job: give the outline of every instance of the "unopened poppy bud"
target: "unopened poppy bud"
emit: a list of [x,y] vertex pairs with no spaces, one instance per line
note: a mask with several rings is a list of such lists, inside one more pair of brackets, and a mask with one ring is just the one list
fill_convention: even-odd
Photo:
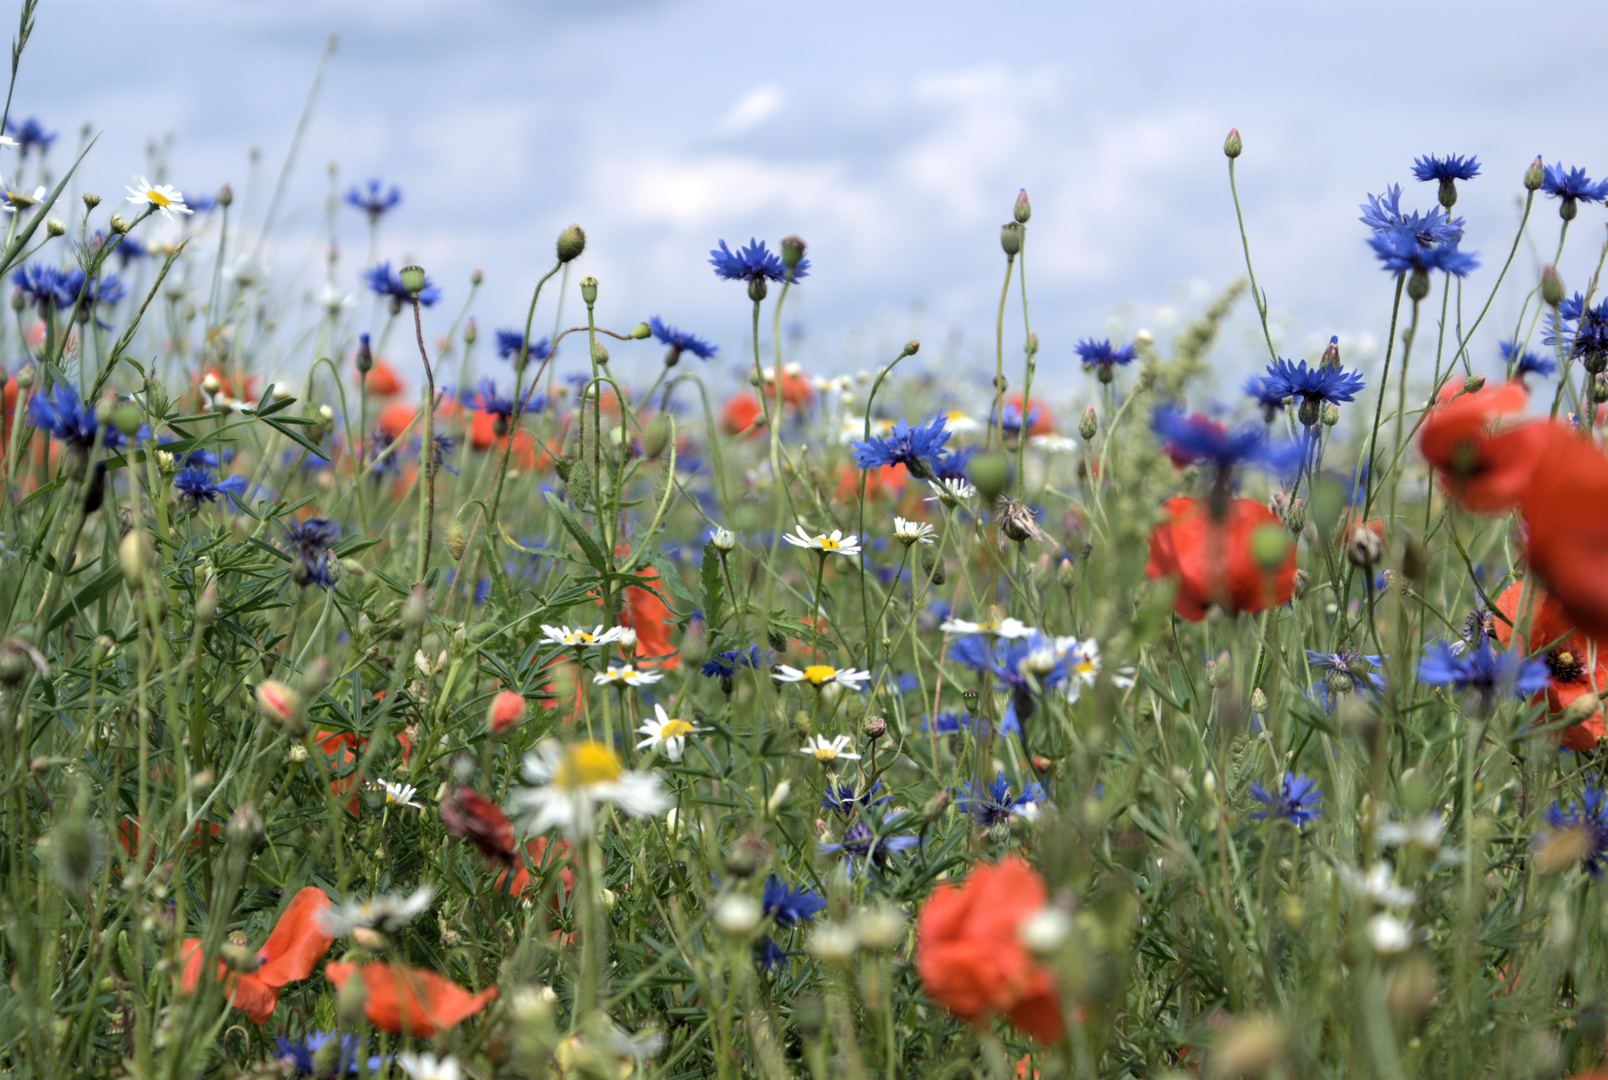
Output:
[[568,263],[579,257],[583,253],[586,243],[586,238],[584,232],[579,225],[572,225],[563,231],[558,238],[556,246],[557,256],[561,263]]
[[1383,541],[1375,531],[1365,525],[1358,525],[1352,532],[1347,542],[1346,549],[1347,558],[1352,564],[1361,568],[1368,568],[1377,563],[1383,554]]
[[922,813],[925,821],[930,822],[937,820],[945,811],[950,801],[950,796],[947,789],[941,789],[931,797],[923,805]]
[[1586,693],[1574,699],[1565,709],[1563,713],[1563,720],[1567,726],[1572,726],[1586,722],[1598,712],[1601,704],[1597,695],[1593,693]]
[[272,724],[294,735],[300,734],[306,729],[301,717],[301,702],[298,694],[287,685],[275,680],[266,680],[256,687],[255,699],[260,714]]
[[1030,218],[1032,210],[1028,196],[1025,189],[1020,189],[1013,208],[1013,216],[1019,224],[1027,224]]
[[1331,428],[1337,425],[1340,419],[1341,413],[1338,405],[1333,403],[1327,403],[1322,406],[1319,419],[1323,425]]
[[1227,685],[1232,681],[1233,673],[1230,654],[1226,652],[1221,653],[1214,659],[1207,660],[1205,666],[1206,681],[1214,688],[1220,688]]
[[1013,259],[1020,252],[1022,245],[1022,226],[1014,221],[1003,226],[1001,232],[1001,243],[1003,251],[1008,257]]
[[1030,759],[1030,764],[1036,774],[1041,776],[1049,774],[1053,767],[1053,763],[1051,759],[1042,755],[1033,755]]
[[605,366],[609,363],[610,355],[605,345],[600,341],[593,341],[591,349],[592,359],[600,366]]
[[138,588],[144,583],[151,557],[148,544],[142,532],[133,530],[123,537],[119,545],[118,557],[120,566],[126,582],[132,588]]
[[422,267],[415,265],[409,265],[400,269],[399,278],[403,288],[411,295],[416,296],[424,290],[426,281],[426,274]]
[[111,419],[114,426],[125,436],[132,437],[138,433],[143,423],[143,412],[137,403],[128,399],[122,399],[111,410]]
[[1243,150],[1243,141],[1237,127],[1231,129],[1225,139],[1223,150],[1225,156],[1232,160],[1240,156]]
[[1079,434],[1086,442],[1092,440],[1098,430],[1098,418],[1093,405],[1087,405],[1079,420],[1078,429]]
[[226,835],[230,845],[247,854],[254,851],[265,835],[264,824],[260,814],[252,804],[246,803],[238,807],[231,816],[226,829]]
[[650,325],[645,322],[641,322],[634,327],[631,333],[631,337],[636,340],[644,340],[651,336],[652,332]]
[[1564,286],[1554,266],[1549,265],[1542,268],[1540,285],[1542,299],[1549,307],[1555,307],[1562,303],[1564,296]]
[[768,286],[765,278],[762,276],[749,279],[747,290],[749,299],[756,303],[763,301],[768,294]]
[[1476,374],[1468,376],[1463,381],[1461,392],[1465,394],[1471,394],[1476,393],[1483,388],[1486,382],[1485,376]]
[[597,298],[598,282],[595,277],[587,276],[580,283],[580,289],[583,300],[589,307],[595,304]]
[[862,721],[861,732],[864,737],[873,742],[883,737],[886,733],[887,728],[886,721],[880,716],[868,716]]
[[1283,515],[1285,525],[1292,537],[1298,537],[1305,531],[1306,517],[1306,508],[1304,500],[1296,499],[1290,502]]
[[449,523],[446,534],[446,546],[450,556],[455,561],[462,559],[468,540],[467,532],[461,522],[454,520]]
[[478,335],[478,329],[475,319],[471,317],[467,322],[463,331],[463,339],[466,345],[472,345],[476,342]]
[[[364,1008],[366,1000],[366,990],[363,978],[348,978],[337,994],[336,1013],[343,1026],[354,1029],[365,1022]],[[339,1056],[342,1051],[341,1040],[332,1038],[325,1042],[320,1051],[334,1047],[329,1072],[317,1072],[317,1075],[333,1075],[336,1070]]]
[[1608,401],[1608,372],[1598,372],[1593,375],[1592,388],[1592,397],[1594,402],[1600,404]]
[[1284,528],[1269,524],[1258,527],[1253,534],[1251,540],[1252,553],[1259,566],[1269,572],[1276,570],[1284,563],[1289,550],[1289,538]]
[[969,472],[971,480],[985,502],[992,502],[1005,488],[1009,480],[1010,469],[1007,457],[998,451],[978,455],[971,460]]
[[1421,301],[1428,295],[1430,288],[1430,280],[1426,271],[1422,269],[1415,268],[1409,277],[1406,288],[1407,296],[1414,301]]
[[410,630],[417,631],[423,629],[428,619],[429,608],[426,590],[422,584],[414,587],[408,598],[404,603],[402,611],[402,620],[405,627]]
[[63,222],[53,217],[46,220],[46,230],[49,236],[54,237],[58,237],[64,235],[66,231],[66,226]]
[[92,193],[82,193],[81,198],[87,209],[92,210],[96,208],[102,200],[100,196]]
[[806,241],[796,235],[790,235],[781,239],[780,246],[781,257],[784,267],[791,273],[797,266],[802,259],[807,247]]
[[1250,709],[1253,714],[1260,716],[1265,716],[1269,706],[1268,698],[1261,687],[1253,688],[1250,698]]
[[1523,178],[1523,184],[1526,189],[1533,192],[1541,188],[1544,181],[1544,166],[1542,157],[1538,155],[1525,171]]

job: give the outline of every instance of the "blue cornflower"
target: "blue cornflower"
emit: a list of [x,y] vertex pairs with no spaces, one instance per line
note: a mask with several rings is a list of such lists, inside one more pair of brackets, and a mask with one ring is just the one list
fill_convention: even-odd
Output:
[[1283,408],[1286,394],[1282,392],[1282,384],[1261,376],[1251,376],[1244,385],[1244,392],[1255,400],[1263,412],[1265,421],[1271,423]]
[[1012,796],[1010,784],[1005,780],[1002,772],[997,772],[995,780],[985,786],[973,781],[965,784],[955,803],[956,808],[968,814],[979,824],[986,827],[1008,822],[1013,815],[1033,815],[1046,797],[1045,789],[1035,781],[1026,784],[1020,796]]
[[[522,332],[514,330],[496,330],[496,339],[497,354],[502,359],[517,363],[522,348],[525,344],[526,338]],[[526,351],[527,359],[534,358],[539,361],[545,361],[551,353],[551,345],[548,338],[544,337],[531,343]]]
[[1232,430],[1200,414],[1184,414],[1174,406],[1162,405],[1154,411],[1151,427],[1170,457],[1180,465],[1196,462],[1209,462],[1222,474],[1240,465],[1258,465],[1275,472],[1285,472],[1302,462],[1306,451],[1305,441],[1298,440],[1275,444],[1269,440],[1264,430],[1254,425],[1246,425]]
[[1438,207],[1431,209],[1426,216],[1415,211],[1407,215],[1399,210],[1400,185],[1391,185],[1383,196],[1368,195],[1368,204],[1361,205],[1363,223],[1378,232],[1402,231],[1415,237],[1422,247],[1458,243],[1463,235],[1464,219],[1447,215]]
[[857,792],[853,785],[838,785],[828,784],[821,800],[821,809],[833,811],[845,817],[850,817],[859,809],[888,802],[892,796],[875,797],[882,786],[881,780],[876,780],[863,792]]
[[689,352],[703,361],[710,359],[718,352],[718,347],[694,335],[667,325],[656,315],[649,319],[649,326],[653,336],[660,342],[668,347],[665,362],[666,367],[674,367],[683,352]]
[[[793,889],[772,874],[767,878],[762,895],[762,914],[772,919],[774,925],[780,928],[791,928],[806,922],[813,922],[815,917],[826,905],[824,898],[808,888]],[[785,960],[785,954],[768,935],[758,944],[761,965],[769,970]]]
[[1547,329],[1542,338],[1543,344],[1551,346],[1567,346],[1570,355],[1584,359],[1608,355],[1608,298],[1594,307],[1587,305],[1584,297],[1578,292],[1558,304],[1556,320],[1552,311],[1546,314]]
[[1113,346],[1109,339],[1097,341],[1091,338],[1079,340],[1073,348],[1085,369],[1096,369],[1100,382],[1111,382],[1113,377],[1113,366],[1125,366],[1133,362],[1136,357],[1136,347],[1132,344]]
[[5,127],[6,133],[13,136],[18,144],[19,156],[25,156],[32,148],[37,147],[42,151],[47,150],[57,137],[57,132],[46,132],[37,118],[30,116],[19,123],[7,120]]
[[851,870],[862,861],[869,862],[872,867],[879,870],[884,868],[891,856],[919,844],[919,837],[911,834],[888,835],[885,831],[896,820],[904,816],[904,810],[893,810],[886,815],[875,830],[866,823],[863,816],[845,829],[840,843],[818,845],[818,851],[823,854],[838,854],[849,862]]
[[1304,774],[1298,775],[1286,772],[1276,794],[1271,794],[1255,781],[1248,786],[1251,796],[1268,807],[1266,811],[1255,811],[1251,816],[1259,821],[1271,816],[1281,818],[1302,829],[1322,814],[1322,793],[1315,782]]
[[1360,372],[1321,365],[1308,369],[1305,359],[1296,364],[1284,359],[1279,359],[1266,369],[1267,374],[1263,381],[1263,393],[1269,396],[1276,394],[1281,398],[1296,397],[1301,399],[1297,413],[1302,423],[1308,426],[1318,423],[1323,405],[1353,401],[1366,385]]
[[178,494],[192,508],[198,507],[201,502],[216,502],[220,494],[232,501],[237,502],[245,493],[248,483],[246,477],[235,475],[219,481],[210,470],[203,467],[186,467],[174,473],[174,486]]
[[330,549],[339,535],[339,526],[324,518],[309,518],[282,526],[282,531],[309,582],[326,588],[334,586],[334,579],[330,568],[335,557]]
[[1476,157],[1472,155],[1466,158],[1454,154],[1442,158],[1431,154],[1415,159],[1412,169],[1415,178],[1421,181],[1469,180],[1479,175],[1480,167]]
[[923,718],[922,723],[923,730],[942,735],[956,733],[963,729],[968,730],[972,727],[973,722],[972,718],[968,713],[960,711],[942,712],[937,717],[928,716]]
[[1306,650],[1309,666],[1317,668],[1324,674],[1318,686],[1320,701],[1326,709],[1332,701],[1332,694],[1354,693],[1366,688],[1382,693],[1386,685],[1383,675],[1368,669],[1381,667],[1381,657],[1347,650],[1328,653]]
[[1438,269],[1454,276],[1463,277],[1479,266],[1477,255],[1460,251],[1455,242],[1425,245],[1423,232],[1411,225],[1403,224],[1389,229],[1377,230],[1367,241],[1387,271],[1395,275],[1428,273]]
[[[397,304],[410,303],[411,295],[403,286],[399,274],[391,270],[389,261],[384,261],[364,273],[364,277],[369,288],[378,295],[388,297]],[[418,302],[425,307],[433,305],[440,297],[440,290],[426,278],[425,286],[418,295]]]
[[344,195],[344,201],[349,205],[364,212],[371,222],[376,222],[388,211],[395,208],[402,201],[402,194],[399,188],[393,184],[386,190],[379,179],[370,179],[364,189],[355,185]]
[[1009,692],[1009,702],[1000,723],[1000,732],[1007,734],[1019,733],[1021,722],[1030,718],[1036,710],[1035,690],[1049,691],[1061,686],[1068,678],[1065,650],[1057,647],[1053,639],[1036,630],[1030,636],[1011,638],[980,634],[972,634],[956,638],[950,645],[949,656],[962,666],[992,675],[997,688]]
[[1433,641],[1421,657],[1417,671],[1418,680],[1428,685],[1450,686],[1477,694],[1487,709],[1499,693],[1508,692],[1519,698],[1527,698],[1546,688],[1550,680],[1549,668],[1544,661],[1529,659],[1519,653],[1493,650],[1489,639],[1482,638],[1475,649],[1455,650],[1445,642]]
[[1556,366],[1555,362],[1535,352],[1520,349],[1516,342],[1503,341],[1499,346],[1504,360],[1510,366],[1510,377],[1522,379],[1526,374],[1534,374],[1544,377],[1550,377],[1556,373]]
[[[1019,438],[1024,427],[1030,431],[1040,420],[1040,408],[1036,405],[1030,405],[1024,421],[1022,406],[1016,403],[1006,403],[999,415],[1002,436],[1008,438]],[[993,415],[991,410],[990,421],[991,426],[993,421]]]
[[1583,168],[1564,169],[1561,162],[1544,167],[1542,187],[1547,196],[1561,199],[1560,214],[1565,220],[1572,219],[1577,212],[1577,202],[1595,203],[1602,202],[1608,197],[1608,181],[1592,183]]
[[[299,1076],[315,1077],[315,1058],[321,1048],[336,1036],[330,1032],[309,1032],[300,1042],[282,1035],[274,1036],[277,1057],[291,1066]],[[340,1051],[334,1068],[321,1076],[324,1080],[336,1076],[361,1073],[357,1058],[359,1047],[356,1035],[339,1036]],[[387,1059],[383,1056],[376,1055],[368,1059],[367,1066],[369,1072],[377,1072]]]
[[75,284],[71,282],[69,273],[48,264],[35,263],[22,266],[13,276],[13,282],[26,299],[40,307],[42,312],[49,308],[66,308],[76,303],[82,278]]
[[[82,401],[76,388],[71,383],[58,383],[48,394],[35,395],[28,402],[28,417],[30,424],[71,448],[86,451],[92,447],[99,431],[103,448],[115,452],[123,450],[128,441],[116,426],[98,422],[95,407]],[[151,435],[143,425],[132,441],[143,441]]]
[[761,664],[759,645],[754,644],[745,649],[726,650],[715,654],[701,666],[700,672],[704,677],[712,678],[731,679],[739,668],[757,669]]
[[460,475],[459,470],[448,463],[446,458],[456,446],[456,440],[447,434],[435,434],[433,438],[434,448],[434,463],[455,476]]
[[1584,789],[1581,809],[1577,810],[1572,800],[1566,813],[1556,801],[1544,814],[1547,825],[1556,833],[1568,831],[1580,833],[1587,841],[1579,857],[1579,862],[1594,879],[1601,879],[1608,856],[1608,799],[1602,790],[1588,783]]
[[144,244],[130,235],[124,234],[114,253],[119,260],[121,266],[125,269],[130,262],[147,256],[148,250]]
[[494,415],[506,425],[525,411],[538,411],[545,407],[546,399],[533,387],[526,393],[523,408],[513,399],[499,396],[494,379],[484,379],[479,382],[476,392],[468,403],[468,408]]
[[[786,269],[780,255],[768,250],[765,243],[751,238],[750,244],[734,252],[729,249],[725,240],[719,241],[719,249],[711,249],[709,263],[714,266],[717,276],[723,280],[768,281],[782,281],[786,275]],[[793,280],[800,280],[807,275],[809,259],[802,259],[793,270]]]
[[912,427],[901,417],[886,436],[874,436],[868,441],[853,441],[852,461],[862,469],[899,464],[906,466],[912,476],[924,479],[933,475],[933,466],[951,435],[946,429],[946,417],[940,415],[925,426]]

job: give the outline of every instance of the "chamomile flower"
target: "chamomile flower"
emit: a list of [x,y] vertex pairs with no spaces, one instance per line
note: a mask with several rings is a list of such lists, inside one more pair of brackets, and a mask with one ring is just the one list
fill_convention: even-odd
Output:
[[14,190],[5,186],[0,181],[0,186],[4,188],[0,209],[8,213],[14,213],[19,209],[24,209],[42,202],[46,196],[46,189],[42,186],[37,187],[32,193],[19,189]]
[[802,525],[797,525],[797,535],[785,534],[783,538],[794,546],[817,551],[823,556],[829,553],[850,556],[859,554],[860,550],[858,535],[843,536],[842,530],[833,530],[830,535],[820,534],[812,536],[805,531]]
[[830,665],[820,664],[809,665],[802,670],[786,665],[778,665],[772,672],[773,678],[784,683],[808,682],[818,689],[828,684],[834,683],[857,689],[859,685],[870,678],[870,672],[851,668],[839,669]]
[[931,545],[934,541],[935,529],[931,524],[912,521],[896,516],[894,524],[894,538],[908,547],[918,543]]
[[1036,631],[1017,619],[1008,617],[996,622],[974,622],[952,618],[942,623],[939,628],[943,633],[954,635],[989,634],[998,637],[1011,639],[1031,637]]
[[961,410],[953,409],[944,411],[940,414],[945,420],[947,430],[954,434],[975,434],[984,430],[984,425],[980,421]]
[[589,828],[596,808],[603,803],[613,803],[629,816],[649,816],[662,813],[672,805],[655,773],[626,770],[612,749],[598,741],[584,740],[565,745],[555,740],[545,740],[523,758],[522,775],[526,784],[511,795],[510,806],[522,828],[528,833],[541,833],[557,826],[571,836]]
[[557,626],[542,624],[543,642],[571,647],[603,646],[616,641],[620,634],[621,627],[612,627],[606,630],[599,624],[591,632],[583,629],[573,629],[567,626]]
[[695,727],[688,721],[670,717],[662,705],[654,704],[656,718],[644,720],[637,730],[644,738],[637,745],[637,749],[649,748],[664,755],[670,762],[680,762],[684,750],[686,738],[691,734],[701,732],[707,729]]
[[346,935],[357,929],[371,928],[387,932],[399,930],[428,909],[433,897],[433,889],[426,885],[405,896],[399,893],[388,893],[365,900],[349,900],[340,906],[327,908],[320,916],[320,923],[326,932],[337,937]]
[[175,220],[175,214],[189,215],[193,212],[185,203],[184,196],[171,185],[152,185],[145,176],[135,176],[134,185],[128,187],[128,202],[149,207],[171,220]]
[[951,507],[970,500],[977,494],[976,488],[969,482],[963,479],[940,478],[927,481],[934,494],[925,499],[926,502],[938,502]]
[[397,1063],[411,1080],[461,1080],[463,1073],[461,1067],[456,1059],[450,1056],[438,1058],[433,1053],[422,1053],[418,1054],[402,1053],[397,1056]]
[[799,752],[812,758],[820,764],[829,765],[839,760],[858,760],[862,755],[848,751],[851,741],[847,735],[838,735],[829,739],[825,736],[817,734],[809,738]]
[[416,786],[398,782],[380,780],[375,783],[384,793],[386,806],[406,806],[418,809],[423,809],[423,805],[413,800],[418,791]]
[[1069,437],[1051,434],[1045,435],[1032,435],[1029,439],[1029,446],[1041,452],[1055,454],[1072,452],[1078,448],[1077,442]]
[[639,669],[631,664],[610,665],[603,671],[594,676],[594,684],[602,686],[622,686],[637,687],[659,681],[663,677],[661,672]]

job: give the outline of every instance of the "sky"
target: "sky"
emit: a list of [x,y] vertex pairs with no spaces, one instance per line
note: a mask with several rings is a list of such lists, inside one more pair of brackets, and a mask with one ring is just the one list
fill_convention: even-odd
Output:
[[[427,334],[445,331],[466,300],[471,270],[485,273],[473,310],[482,332],[518,324],[562,228],[579,222],[590,239],[576,270],[599,278],[598,320],[623,330],[652,315],[717,341],[722,371],[747,358],[749,307],[741,286],[716,280],[706,260],[715,242],[804,236],[813,270],[786,302],[791,356],[826,374],[878,366],[911,337],[924,341],[923,364],[990,365],[1004,259],[997,240],[1019,188],[1033,200],[1025,260],[1030,319],[1041,341],[1039,375],[1053,387],[1080,378],[1071,350],[1078,338],[1150,330],[1163,341],[1246,269],[1221,144],[1232,125],[1244,134],[1238,183],[1257,280],[1267,293],[1281,355],[1316,360],[1330,334],[1340,334],[1348,361],[1378,366],[1394,282],[1375,265],[1356,215],[1365,195],[1402,182],[1405,206],[1429,209],[1436,189],[1410,178],[1415,155],[1477,154],[1485,171],[1460,189],[1465,243],[1484,263],[1464,287],[1465,325],[1479,312],[1514,239],[1525,167],[1535,155],[1608,174],[1608,150],[1583,104],[1599,97],[1594,66],[1567,59],[1608,52],[1608,4],[1218,3],[689,2],[150,0],[136,8],[103,0],[42,0],[11,110],[63,133],[48,160],[64,168],[83,125],[99,136],[81,170],[83,189],[117,196],[159,143],[165,178],[190,193],[231,183],[251,243],[330,33],[337,38],[269,245],[282,295],[310,296],[324,275],[331,167],[341,189],[374,176],[401,187],[405,200],[382,224],[377,257],[423,264],[445,295],[427,317]],[[1476,369],[1496,370],[1496,342],[1512,331],[1520,298],[1558,243],[1557,204],[1538,200],[1507,288],[1472,346]],[[1215,353],[1225,384],[1268,358],[1249,300],[1242,300]],[[1574,224],[1559,267],[1569,288],[1583,288],[1598,258],[1605,212],[1588,206]],[[356,293],[370,243],[362,214],[343,207],[336,220],[339,284]],[[651,371],[663,353],[651,343],[618,343],[614,363],[625,374]],[[1018,364],[1023,340],[1021,300],[1013,290],[1004,348]],[[546,295],[535,325],[550,327],[555,314]]]

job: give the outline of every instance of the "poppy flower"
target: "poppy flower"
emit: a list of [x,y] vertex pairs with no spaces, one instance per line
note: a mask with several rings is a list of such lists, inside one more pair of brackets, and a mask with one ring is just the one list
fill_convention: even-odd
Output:
[[758,432],[754,425],[764,417],[763,408],[755,395],[747,392],[743,392],[732,396],[722,408],[720,420],[722,429],[729,435],[745,435],[749,437],[756,437]]
[[1525,557],[1532,570],[1545,580],[1547,588],[1579,631],[1597,640],[1608,641],[1608,576],[1601,571],[1608,561],[1608,458],[1599,448],[1565,425],[1549,422],[1528,425],[1535,430],[1536,462],[1518,497],[1526,531]]
[[[1545,692],[1549,716],[1561,715],[1576,699],[1608,689],[1608,647],[1594,642],[1578,631],[1557,600],[1534,583],[1514,582],[1497,598],[1496,608],[1504,618],[1494,619],[1493,635],[1505,647],[1512,647],[1516,635],[1521,648],[1529,652],[1546,650],[1543,658],[1549,672],[1549,684]],[[1601,703],[1588,718],[1563,730],[1559,735],[1560,744],[1573,751],[1592,750],[1606,733]]]
[[[1030,399],[1026,412],[1028,419],[1028,435],[1052,434],[1055,430],[1054,420],[1050,408],[1039,399]],[[1011,393],[1006,400],[1006,419],[1008,428],[1011,410],[1015,410],[1016,418],[1023,416],[1023,396],[1019,393]]]
[[[788,365],[783,368],[781,384],[781,397],[784,404],[801,409],[813,400],[814,392],[810,382],[799,372],[793,369],[795,365]],[[763,386],[763,390],[768,400],[775,403],[777,391],[773,369],[766,369]]]
[[470,788],[460,786],[440,801],[439,810],[443,826],[450,835],[470,842],[489,860],[507,867],[513,866],[517,860],[512,826],[499,808]]
[[[317,887],[305,887],[297,893],[256,955],[257,967],[249,972],[235,972],[219,961],[216,976],[229,989],[231,1004],[245,1012],[254,1023],[263,1024],[270,1018],[277,1004],[279,989],[289,982],[307,978],[320,958],[327,952],[334,939],[324,930],[321,915],[332,906],[328,897]],[[193,993],[200,979],[202,963],[201,941],[187,938],[181,945],[182,970],[180,987],[185,994]]]
[[357,379],[368,393],[381,397],[391,397],[401,392],[404,387],[403,381],[392,366],[387,361],[376,359],[365,380],[360,372]]
[[[670,617],[670,611],[662,599],[649,589],[637,586],[630,586],[625,589],[624,603],[619,614],[619,624],[632,628],[637,635],[637,654],[640,658],[639,665],[657,667],[664,670],[675,670],[679,665],[679,655],[670,641],[666,620]],[[658,580],[658,570],[650,565],[637,570],[641,577],[651,582]]]
[[432,1037],[453,1027],[478,1012],[498,994],[498,987],[492,986],[475,995],[432,972],[399,965],[376,962],[359,965],[347,962],[331,962],[325,965],[325,975],[340,990],[354,974],[361,979],[365,991],[364,1008],[366,1016],[375,1027],[391,1034],[400,1034],[405,1030],[416,1038]]
[[1063,1027],[1059,998],[1052,976],[1035,962],[1018,940],[1019,925],[1046,905],[1046,887],[1042,878],[1022,858],[1013,855],[996,864],[978,866],[958,888],[946,882],[939,884],[921,908],[917,922],[916,967],[926,994],[954,1013],[970,1021],[1002,1012],[1024,1031],[1043,1042],[1059,1041]]
[[1253,554],[1253,541],[1259,530],[1269,527],[1283,531],[1281,522],[1267,507],[1246,498],[1230,499],[1222,522],[1213,522],[1204,501],[1176,496],[1163,505],[1169,517],[1152,531],[1146,574],[1151,579],[1172,578],[1178,581],[1173,610],[1188,621],[1201,621],[1213,603],[1230,613],[1253,612],[1284,604],[1293,596],[1296,565],[1295,547],[1289,544],[1279,565],[1271,571],[1263,568]]
[[[528,431],[520,427],[512,433],[513,444],[511,464],[522,472],[530,472],[539,465],[545,468],[552,461],[551,446],[547,451],[539,453],[537,439]],[[497,415],[482,411],[475,411],[472,415],[469,426],[469,442],[474,449],[483,451],[495,448],[496,452],[501,453],[507,445],[510,435],[497,436],[496,429]]]
[[837,501],[846,502],[858,498],[862,475],[865,481],[865,495],[868,500],[897,495],[903,488],[908,475],[906,467],[901,464],[886,465],[863,470],[844,464],[839,470],[835,493]]
[[501,691],[494,698],[488,711],[488,729],[493,736],[503,735],[517,725],[524,715],[525,705],[523,696],[513,691]]
[[379,428],[393,440],[400,437],[414,422],[418,408],[408,403],[398,402],[388,405],[380,414],[377,422]]
[[[350,815],[357,816],[360,810],[360,800],[356,790],[359,780],[356,770],[339,775],[344,770],[351,768],[356,759],[357,753],[366,749],[368,741],[351,732],[317,731],[314,741],[330,760],[329,765],[331,771],[337,774],[330,784],[331,791],[338,796],[347,795],[346,808]],[[399,731],[396,736],[404,764],[410,759],[411,741],[406,731]],[[377,701],[384,693],[375,697]]]
[[[547,836],[537,836],[526,842],[524,851],[539,874],[558,863],[560,887],[555,897],[555,905],[560,907],[575,885],[576,873],[572,859],[572,848],[568,840],[558,839],[550,842]],[[514,869],[503,871],[496,880],[494,888],[519,897],[532,887],[534,880],[531,871],[521,862]]]
[[1522,383],[1511,382],[1465,394],[1451,384],[1444,387],[1423,426],[1419,447],[1426,460],[1440,472],[1445,490],[1464,507],[1478,512],[1496,512],[1512,506],[1526,486],[1535,466],[1543,424],[1531,421],[1497,431],[1498,417],[1523,411],[1529,396]]

